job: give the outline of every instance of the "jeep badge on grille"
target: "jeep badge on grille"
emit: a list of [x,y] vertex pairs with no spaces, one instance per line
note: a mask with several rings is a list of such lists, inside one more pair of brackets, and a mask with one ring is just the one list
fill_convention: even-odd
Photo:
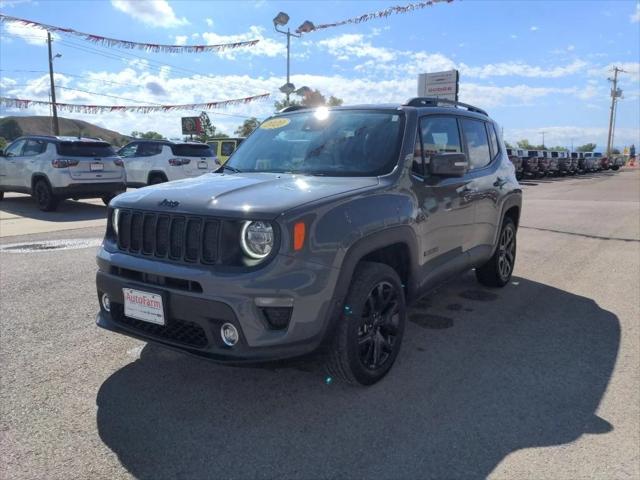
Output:
[[162,206],[163,206],[171,208],[174,208],[178,206],[180,202],[176,201],[172,201],[165,198],[157,205]]

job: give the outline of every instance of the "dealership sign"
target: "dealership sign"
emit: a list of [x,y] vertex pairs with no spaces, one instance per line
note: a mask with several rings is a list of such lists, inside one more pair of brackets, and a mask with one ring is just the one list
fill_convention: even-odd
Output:
[[187,135],[192,134],[200,134],[203,132],[202,123],[200,117],[182,117],[181,119],[182,129],[182,133]]
[[456,69],[450,71],[419,74],[418,80],[418,96],[425,97],[433,97],[445,99],[453,101],[458,101],[459,82],[459,73]]

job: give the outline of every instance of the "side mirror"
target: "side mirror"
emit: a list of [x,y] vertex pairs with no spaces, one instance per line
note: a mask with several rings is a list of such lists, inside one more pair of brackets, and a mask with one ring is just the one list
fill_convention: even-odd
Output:
[[429,164],[429,170],[432,175],[450,177],[460,177],[464,175],[468,168],[469,164],[465,153],[441,153],[431,157]]

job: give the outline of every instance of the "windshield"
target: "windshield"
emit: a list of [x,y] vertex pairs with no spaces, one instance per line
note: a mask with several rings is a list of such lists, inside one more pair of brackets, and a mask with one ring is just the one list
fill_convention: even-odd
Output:
[[391,172],[398,160],[398,155],[404,127],[404,113],[396,111],[329,110],[321,108],[266,120],[250,137],[245,140],[228,161],[228,165],[243,172],[280,172],[336,176],[376,176]]
[[86,142],[76,141],[72,142],[68,141],[64,141],[57,144],[57,151],[59,155],[82,157],[106,157],[115,156],[116,154],[111,145],[105,142]]

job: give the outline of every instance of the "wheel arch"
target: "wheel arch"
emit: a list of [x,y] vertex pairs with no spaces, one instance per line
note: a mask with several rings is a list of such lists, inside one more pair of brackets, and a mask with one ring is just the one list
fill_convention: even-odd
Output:
[[147,176],[147,184],[150,184],[151,179],[155,176],[159,176],[163,178],[166,183],[168,180],[167,173],[161,170],[150,170]]
[[30,193],[33,193],[35,185],[35,183],[39,180],[44,180],[48,185],[51,190],[52,186],[50,181],[48,177],[45,173],[41,172],[37,172],[32,174],[30,186]]
[[362,261],[372,261],[386,264],[394,268],[402,280],[407,298],[411,298],[417,290],[418,278],[418,241],[412,228],[408,226],[398,226],[368,235],[355,242],[346,252],[342,261],[339,278],[335,288],[334,297],[345,296],[357,265]]

